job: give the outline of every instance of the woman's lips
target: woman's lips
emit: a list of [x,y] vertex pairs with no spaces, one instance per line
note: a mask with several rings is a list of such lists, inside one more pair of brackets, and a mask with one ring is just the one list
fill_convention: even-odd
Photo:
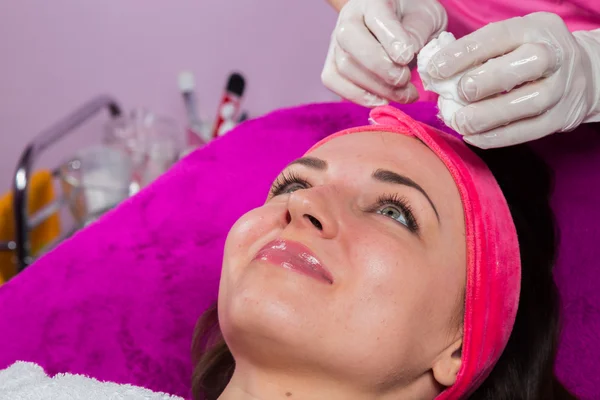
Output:
[[333,278],[330,272],[325,268],[317,257],[305,246],[297,242],[289,241],[281,239],[277,239],[270,242],[261,249],[253,259],[262,261],[301,273],[329,284],[333,284]]

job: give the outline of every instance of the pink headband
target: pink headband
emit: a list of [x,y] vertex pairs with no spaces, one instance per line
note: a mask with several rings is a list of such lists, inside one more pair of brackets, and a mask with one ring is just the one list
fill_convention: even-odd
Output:
[[333,134],[314,145],[309,152],[337,137],[358,132],[379,131],[392,132],[416,137],[426,144],[444,163],[451,174],[459,190],[464,210],[467,252],[467,271],[463,335],[462,362],[456,382],[439,395],[435,400],[461,399],[471,394],[489,375],[508,342],[515,320],[519,299],[521,276],[521,268],[518,238],[508,206],[501,190],[492,174],[483,161],[478,157],[460,140],[414,120],[402,112],[390,106],[374,108],[370,114],[370,126],[356,127]]

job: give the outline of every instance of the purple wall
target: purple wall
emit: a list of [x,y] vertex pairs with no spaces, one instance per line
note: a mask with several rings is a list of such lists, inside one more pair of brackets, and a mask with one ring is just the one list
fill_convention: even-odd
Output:
[[[188,69],[196,74],[200,111],[203,116],[212,118],[229,71],[239,69],[247,76],[247,94],[245,105],[254,116],[273,109],[300,103],[336,99],[320,83],[320,72],[336,15],[323,0],[289,2],[278,0],[213,1],[189,0],[167,1],[147,0],[99,1],[55,0],[0,1],[0,194],[8,189],[17,158],[23,148],[35,135],[96,94],[107,93],[114,95],[127,109],[141,104],[157,112],[174,116],[184,123],[184,113],[176,82],[179,70]],[[77,149],[98,140],[103,120],[99,120],[72,136],[42,159],[37,167],[52,166]]]

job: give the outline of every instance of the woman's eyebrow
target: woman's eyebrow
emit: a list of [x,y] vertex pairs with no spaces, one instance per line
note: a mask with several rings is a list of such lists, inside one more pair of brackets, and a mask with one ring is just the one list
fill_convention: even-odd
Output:
[[[388,170],[378,169],[372,173],[372,177],[380,182],[397,184],[414,188],[422,194],[427,199],[433,210],[439,222],[440,220],[439,214],[434,204],[424,189],[410,178]],[[314,157],[302,157],[291,162],[288,166],[299,164],[317,170],[326,170],[328,166],[327,161]]]
[[319,170],[326,170],[328,166],[326,161],[323,160],[318,158],[312,157],[302,157],[291,162],[288,166],[295,165],[293,164],[298,164],[303,165],[307,167]]
[[392,171],[382,169],[378,169],[372,173],[372,177],[378,181],[388,183],[397,184],[414,188],[418,191],[426,198],[433,209],[439,222],[440,222],[439,214],[434,204],[424,189],[419,185],[411,179],[405,176],[399,174]]

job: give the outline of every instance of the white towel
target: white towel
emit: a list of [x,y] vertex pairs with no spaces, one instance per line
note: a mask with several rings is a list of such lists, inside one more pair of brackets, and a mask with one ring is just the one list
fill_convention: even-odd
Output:
[[95,379],[81,375],[59,374],[52,378],[48,377],[39,365],[28,362],[17,362],[0,372],[0,400],[139,400],[183,400],[183,398],[162,393],[157,393],[147,389],[126,384],[118,384],[110,382],[101,382]]
[[458,132],[454,117],[454,113],[467,104],[459,97],[458,84],[465,72],[453,76],[447,79],[440,80],[432,78],[427,71],[427,66],[432,57],[436,53],[446,45],[455,41],[454,35],[448,32],[442,32],[437,38],[432,40],[424,46],[417,56],[417,69],[422,80],[424,89],[438,94],[438,106],[440,113],[440,118],[450,127]]

